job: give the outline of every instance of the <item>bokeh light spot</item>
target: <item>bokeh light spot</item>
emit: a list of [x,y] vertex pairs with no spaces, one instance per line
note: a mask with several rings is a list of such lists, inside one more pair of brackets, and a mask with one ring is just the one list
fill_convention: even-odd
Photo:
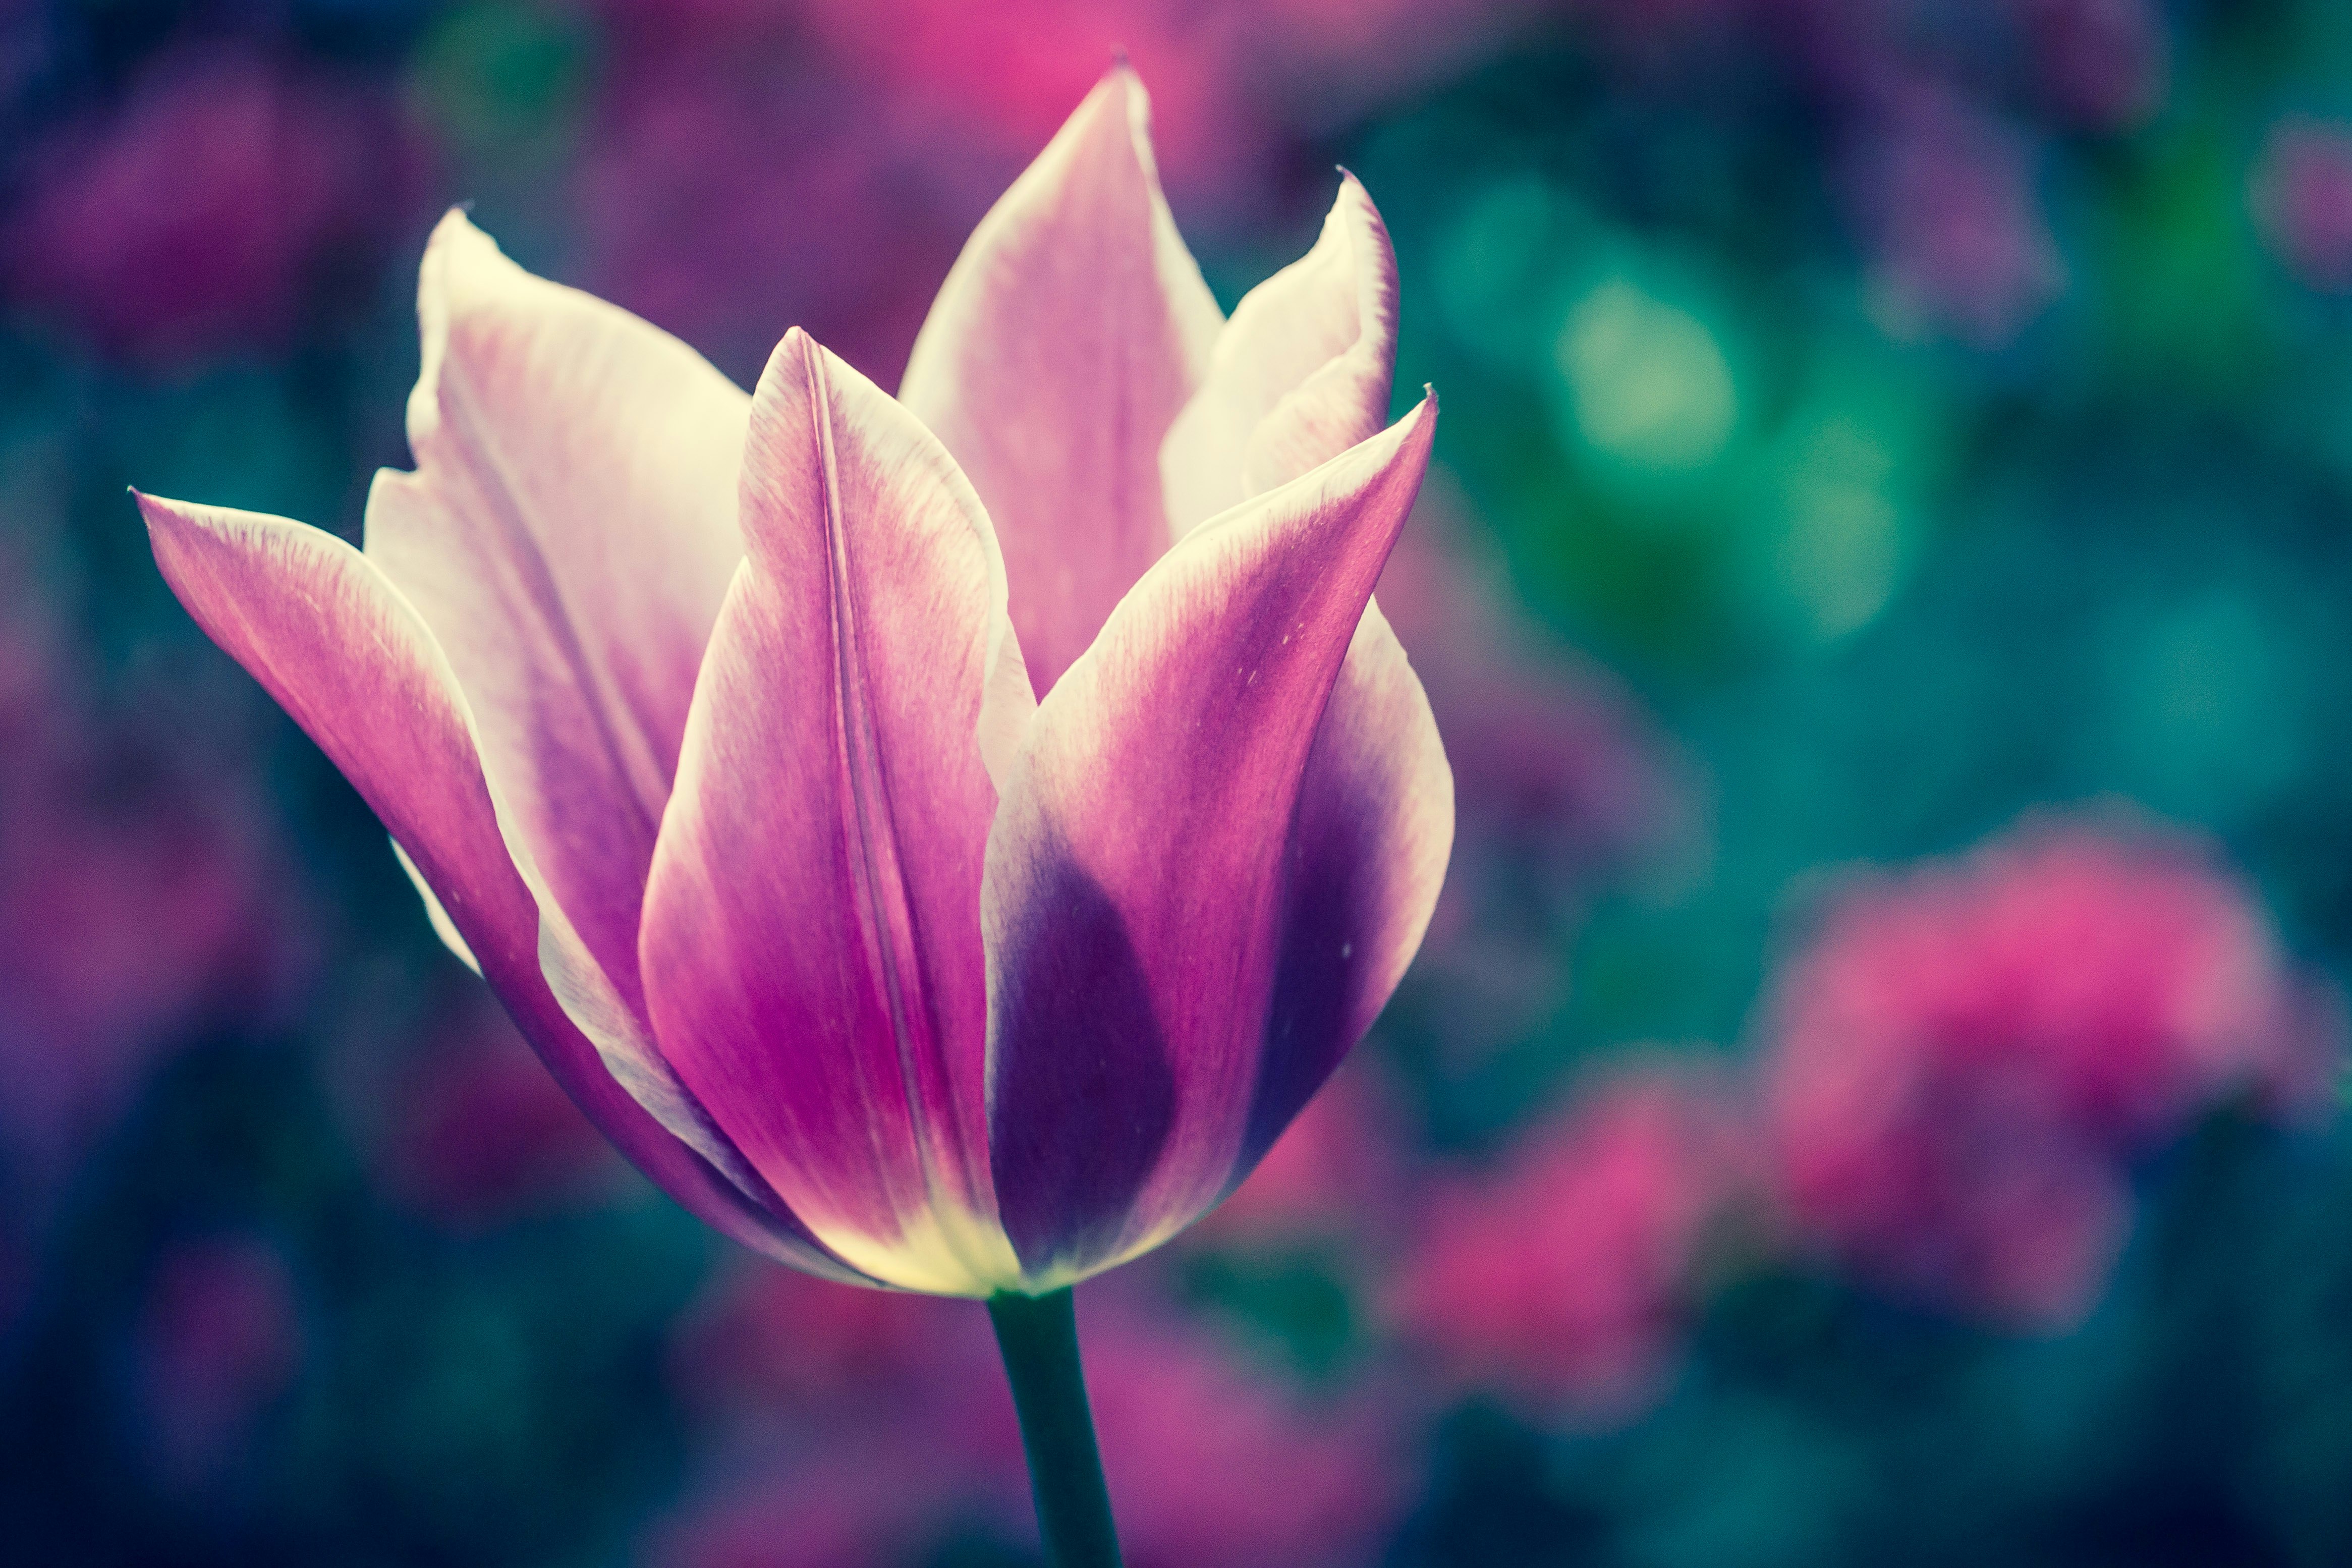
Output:
[[1737,426],[1738,397],[1729,360],[1717,332],[1700,317],[1650,293],[1631,279],[1617,277],[1597,286],[1572,309],[1556,346],[1557,362],[1568,393],[1567,408],[1576,436],[1595,453],[1635,470],[1671,475],[1701,470],[1723,456]]
[[1444,235],[1435,260],[1434,283],[1438,303],[1450,333],[1470,350],[1505,364],[1539,363],[1557,335],[1567,301],[1563,264],[1573,260],[1572,219],[1562,194],[1538,175],[1521,173],[1499,179],[1478,190]]
[[1874,434],[1851,419],[1832,416],[1801,434],[1784,481],[1785,525],[1775,556],[1780,584],[1814,637],[1832,640],[1868,624],[1884,609],[1901,580],[1911,553],[1906,516],[1887,493],[1895,471],[1895,457]]

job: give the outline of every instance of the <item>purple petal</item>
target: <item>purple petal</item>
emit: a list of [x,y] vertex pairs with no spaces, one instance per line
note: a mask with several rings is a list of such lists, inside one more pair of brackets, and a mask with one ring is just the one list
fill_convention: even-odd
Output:
[[694,700],[677,783],[655,854],[641,949],[647,992],[663,1051],[734,1142],[829,1247],[881,1279],[945,1294],[982,1294],[1017,1280],[1017,1266],[994,1222],[985,1152],[986,998],[979,922],[983,849],[996,799],[982,747],[983,732],[1016,745],[1033,703],[1005,609],[1005,578],[986,513],[942,447],[909,413],[795,329],[777,350],[756,392],[744,467],[741,515],[750,552],[722,609]]
[[1347,175],[1317,243],[1307,255],[1251,290],[1220,334],[1202,387],[1171,427],[1160,456],[1168,521],[1179,537],[1210,517],[1292,479],[1378,432],[1388,421],[1395,342],[1397,282],[1393,253],[1379,213],[1353,175]]
[[1374,1021],[1420,945],[1443,882],[1454,832],[1454,780],[1427,699],[1391,629],[1375,603],[1359,625],[1305,768],[1286,861],[1280,944],[1255,1083],[1230,1184],[1244,1179]]
[[[1425,697],[1385,618],[1372,606],[1359,626],[1307,761],[1289,845],[1280,948],[1257,1082],[1233,1178],[1238,1184],[1372,1022],[1420,942],[1442,881],[1452,837],[1453,781]],[[1360,184],[1348,174],[1313,250],[1245,296],[1219,340],[1208,378],[1171,429],[1162,454],[1171,522],[1181,533],[1233,505],[1287,481],[1375,434],[1387,419],[1395,339],[1396,268],[1384,226]]]
[[[1291,890],[1291,826],[1302,807],[1323,816],[1348,794],[1301,802],[1302,778],[1329,698],[1379,574],[1425,470],[1435,406],[1427,401],[1387,432],[1192,534],[1147,574],[1042,705],[1009,780],[990,846],[982,910],[992,981],[991,1139],[999,1213],[1031,1279],[1082,1275],[1163,1238],[1221,1196],[1244,1150],[1286,942],[1286,914],[1320,895]],[[1360,987],[1324,985],[1355,1010]],[[1091,1017],[1076,1047],[1062,1031]]]
[[943,287],[913,350],[900,396],[962,466],[1000,532],[1011,584],[1011,610],[1036,691],[1044,694],[1092,641],[1118,602],[1168,546],[1158,457],[1169,426],[1198,384],[1222,318],[1176,230],[1159,185],[1148,137],[1146,93],[1125,66],[1113,68],[978,227]]
[[551,996],[538,964],[539,914],[503,844],[467,709],[448,664],[423,620],[371,562],[334,536],[289,520],[140,496],[158,565],[197,622],[269,691],[352,783],[390,831],[447,922],[561,1083],[601,1131],[654,1181],[720,1232],[780,1259],[836,1279],[856,1277],[821,1250],[785,1207],[760,1188],[757,1202],[663,1127],[618,1084]]
[[423,365],[407,413],[417,471],[380,473],[368,507],[366,553],[416,609],[446,653],[472,713],[509,850],[541,910],[541,958],[555,995],[630,1088],[667,1123],[684,1132],[677,1093],[651,1043],[635,959],[644,885],[704,646],[740,550],[735,496],[749,400],[687,347],[621,310],[524,272],[455,211],[436,229],[421,270]]

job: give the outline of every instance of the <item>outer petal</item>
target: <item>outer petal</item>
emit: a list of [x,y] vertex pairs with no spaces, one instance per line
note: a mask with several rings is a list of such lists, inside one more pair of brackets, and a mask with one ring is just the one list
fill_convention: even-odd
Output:
[[837,1279],[855,1276],[820,1250],[781,1203],[755,1201],[658,1123],[616,1083],[550,994],[537,963],[537,912],[503,846],[464,700],[448,665],[422,620],[370,562],[334,536],[287,520],[140,496],[158,564],[198,624],[269,690],[354,784],[403,848],[448,922],[559,1080],[608,1138],[663,1188],[721,1232],[781,1259]]
[[635,962],[643,888],[702,650],[740,549],[734,501],[749,400],[689,349],[625,311],[521,271],[458,212],[437,227],[421,270],[423,367],[407,412],[417,471],[380,474],[367,510],[367,553],[415,607],[446,654],[475,717],[506,840],[541,912],[541,957],[554,994],[620,1078],[672,1129],[691,1136],[694,1115],[652,1045]]
[[983,1093],[987,1013],[979,922],[983,848],[996,798],[982,753],[982,733],[1017,736],[1032,700],[1005,610],[1005,580],[986,513],[942,447],[908,411],[794,329],[777,350],[756,393],[741,493],[749,554],[719,617],[689,719],[680,773],[656,852],[641,947],[647,993],[664,1053],[745,1153],[832,1248],[881,1279],[938,1293],[986,1294],[1019,1273],[994,1217],[985,1158]]
[[1291,890],[1288,838],[1295,816],[1327,804],[1302,800],[1302,778],[1334,683],[1427,462],[1435,406],[1427,401],[1395,426],[1307,476],[1199,530],[1149,573],[1040,708],[992,835],[982,909],[991,976],[990,1120],[998,1208],[1033,1285],[1093,1272],[1163,1238],[1222,1195],[1243,1152],[1287,937],[1285,915],[1318,895]]
[[1197,385],[1222,317],[1175,228],[1158,184],[1147,132],[1148,103],[1141,85],[1124,65],[1113,68],[982,222],[948,278],[913,350],[900,395],[961,465],[1001,532],[1011,583],[1012,612],[1037,692],[1045,693],[1089,644],[1121,597],[1167,547],[1158,454],[1170,424]]
[[1279,948],[1263,1046],[1241,1146],[1229,1176],[1229,1188],[1245,1177],[1372,1023],[1405,972],[1433,914],[1449,857],[1454,826],[1454,782],[1429,703],[1395,636],[1376,604],[1366,606],[1304,769],[1297,812],[1287,842]]
[[1387,421],[1392,383],[1397,289],[1395,261],[1384,225],[1365,191],[1351,174],[1343,174],[1341,188],[1313,249],[1246,295],[1218,339],[1209,371],[1198,393],[1172,424],[1161,451],[1167,521],[1179,537],[1208,518],[1296,478],[1377,432]]
[[[1359,625],[1307,764],[1297,814],[1290,828],[1281,945],[1258,1078],[1232,1181],[1244,1177],[1376,1016],[1419,943],[1443,880],[1453,826],[1453,778],[1423,691],[1376,605]],[[1172,427],[1162,453],[1171,521],[1181,532],[1219,510],[1277,486],[1373,435],[1387,418],[1395,338],[1396,268],[1384,226],[1362,186],[1344,174],[1340,190],[1314,249],[1245,297],[1220,338],[1207,381]]]

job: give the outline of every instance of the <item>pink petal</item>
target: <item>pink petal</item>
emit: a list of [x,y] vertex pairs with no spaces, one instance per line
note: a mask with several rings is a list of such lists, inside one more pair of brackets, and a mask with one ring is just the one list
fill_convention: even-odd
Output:
[[1388,422],[1395,342],[1397,284],[1395,262],[1384,225],[1368,195],[1351,174],[1343,174],[1342,186],[1313,249],[1245,295],[1219,338],[1202,385],[1169,430],[1161,457],[1167,519],[1179,537],[1208,518],[1301,475],[1375,433]]
[[830,1247],[881,1279],[946,1294],[984,1294],[1018,1278],[995,1222],[986,1165],[983,1110],[987,1011],[979,921],[983,848],[996,798],[982,750],[982,732],[1017,740],[1032,700],[1005,611],[1005,578],[986,513],[944,449],[909,413],[795,329],[777,350],[754,396],[741,509],[750,552],[719,617],[688,722],[678,781],[655,855],[641,950],[648,997],[664,1052],[745,1154]]
[[[1428,401],[1388,431],[1188,537],[1144,578],[1038,710],[990,841],[983,917],[991,969],[991,1138],[999,1213],[1031,1279],[1083,1275],[1160,1240],[1219,1197],[1236,1175],[1275,1028],[1293,1011],[1276,994],[1299,911],[1312,924],[1323,890],[1293,880],[1328,868],[1291,848],[1292,824],[1302,809],[1318,822],[1367,793],[1348,788],[1302,798],[1302,780],[1326,708],[1381,569],[1426,469],[1435,405]],[[1347,1010],[1321,1029],[1349,1028],[1397,961],[1387,950],[1361,956],[1378,973],[1321,984]],[[1364,705],[1370,719],[1407,727],[1384,741],[1415,749],[1412,705],[1382,700]],[[1337,844],[1350,823],[1331,823],[1313,842]],[[1410,910],[1373,928],[1411,927]]]
[[652,1045],[635,962],[643,889],[703,647],[740,550],[735,496],[749,400],[686,346],[619,309],[523,272],[456,211],[437,226],[421,270],[423,367],[407,412],[415,473],[382,472],[368,503],[366,551],[439,640],[473,713],[509,847],[540,908],[542,963],[558,999],[630,1087],[675,1128],[677,1093]]
[[[412,862],[449,928],[468,951],[557,1079],[605,1135],[657,1184],[719,1231],[784,1261],[840,1279],[852,1276],[818,1248],[789,1211],[760,1187],[754,1199],[662,1126],[617,1083],[551,994],[538,965],[538,913],[504,847],[464,700],[448,664],[422,619],[370,561],[334,536],[288,520],[139,496],[159,567],[200,626],[268,689],[354,784]],[[719,1159],[739,1168],[742,1163],[720,1143]]]
[[1159,186],[1147,132],[1148,99],[1132,72],[1114,68],[981,224],[945,283],[913,351],[900,395],[961,463],[1000,531],[1012,587],[1012,613],[1036,690],[1044,694],[1087,647],[1123,595],[1168,546],[1159,461],[1162,437],[1199,381],[1222,319],[1176,229]]

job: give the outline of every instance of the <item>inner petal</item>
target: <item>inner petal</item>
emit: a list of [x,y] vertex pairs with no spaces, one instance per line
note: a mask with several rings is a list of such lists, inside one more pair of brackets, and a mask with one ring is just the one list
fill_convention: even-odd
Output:
[[998,530],[1010,582],[1010,611],[1036,693],[1043,695],[1093,640],[1114,607],[1166,548],[1169,537],[1159,469],[1160,447],[1171,423],[1198,384],[1223,319],[1170,216],[1152,163],[1145,92],[1123,66],[1109,73],[979,226],[944,285],[914,349],[900,395],[966,472]]
[[643,1020],[635,948],[644,883],[704,646],[740,549],[734,500],[749,399],[683,344],[614,307],[522,272],[457,214],[436,232],[419,287],[425,362],[408,414],[416,472],[382,474],[369,503],[366,552],[417,608],[446,652],[480,729],[484,762],[526,871],[552,900],[551,978],[612,1016],[604,1032]]

